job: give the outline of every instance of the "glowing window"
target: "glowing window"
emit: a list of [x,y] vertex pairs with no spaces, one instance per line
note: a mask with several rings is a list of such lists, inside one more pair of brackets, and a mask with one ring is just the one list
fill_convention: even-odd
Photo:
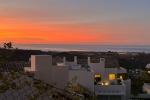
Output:
[[109,80],[115,80],[115,74],[109,74]]
[[100,74],[96,74],[95,77],[96,78],[100,78],[101,77]]
[[101,75],[99,74],[95,74],[95,79],[94,83],[95,85],[99,83],[101,80]]

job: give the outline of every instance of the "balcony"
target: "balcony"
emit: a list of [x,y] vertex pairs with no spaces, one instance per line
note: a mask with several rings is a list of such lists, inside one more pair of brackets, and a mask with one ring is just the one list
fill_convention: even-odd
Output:
[[125,95],[126,93],[126,89],[125,85],[110,85],[104,86],[100,85],[96,85],[95,87],[95,91],[96,95]]

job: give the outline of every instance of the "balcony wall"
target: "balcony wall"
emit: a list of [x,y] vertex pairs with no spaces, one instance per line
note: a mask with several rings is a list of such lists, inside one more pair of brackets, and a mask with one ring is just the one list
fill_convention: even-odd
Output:
[[95,91],[96,95],[125,95],[126,93],[126,89],[125,85],[116,85],[102,86],[97,86],[99,85],[95,86]]

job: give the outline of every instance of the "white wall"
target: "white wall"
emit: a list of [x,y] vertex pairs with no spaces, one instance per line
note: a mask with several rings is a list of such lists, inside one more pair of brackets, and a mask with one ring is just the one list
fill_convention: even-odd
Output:
[[30,58],[31,62],[31,70],[32,70],[36,71],[35,60],[36,62],[36,57],[33,55],[31,55],[31,60]]
[[[31,66],[36,69],[35,74],[35,78],[36,78],[52,85],[54,85],[59,88],[64,89],[68,82],[72,80],[72,78],[77,77],[77,83],[78,83],[83,86],[87,88],[91,91],[94,91],[94,75],[97,74],[101,74],[103,80],[108,79],[108,74],[111,73],[116,73],[116,69],[115,68],[111,69],[111,68],[109,69],[105,68],[105,59],[101,58],[100,61],[100,63],[91,63],[89,57],[88,60],[88,64],[93,71],[94,72],[92,72],[85,70],[77,69],[79,70],[69,70],[69,66],[70,64],[77,65],[77,60],[76,56],[74,62],[66,62],[67,65],[64,64],[64,66],[53,66],[52,63],[52,56],[48,55],[35,55],[31,56]],[[128,81],[126,84],[128,88],[129,89],[125,92],[129,93],[130,85],[130,84]],[[65,62],[65,58],[64,61]]]
[[69,73],[68,66],[53,66],[52,63],[52,56],[48,55],[33,55],[31,58],[31,62],[33,67],[34,65],[36,69],[35,74],[35,78],[43,81],[49,84],[56,86],[58,88],[64,89],[68,82],[69,78]]
[[68,66],[53,66],[51,73],[52,73],[52,83],[50,83],[58,88],[63,89],[64,89],[69,81],[69,73]]
[[70,81],[75,77],[77,77],[77,83],[85,87],[91,91],[94,91],[94,73],[90,72],[91,71],[81,70],[70,70],[69,73],[69,81]]
[[125,95],[126,93],[126,86],[124,85],[109,85],[107,86],[95,86],[95,90],[97,94],[102,95]]
[[143,91],[147,93],[148,94],[150,94],[150,84],[148,83],[144,83],[143,87]]
[[31,63],[36,65],[33,65],[36,67],[35,76],[36,79],[39,79],[47,83],[51,83],[51,78],[52,74],[51,76],[52,64],[52,56],[48,55],[33,55],[31,59]]
[[100,62],[98,63],[93,63],[90,61],[90,57],[88,57],[88,64],[90,67],[92,71],[94,71],[95,74],[100,74],[102,78],[102,80],[107,80],[108,78],[108,76],[106,72],[104,71],[106,71],[105,66],[105,59],[104,58],[100,58]]
[[125,80],[124,83],[126,87],[126,99],[130,99],[129,98],[131,94],[131,80],[129,79],[127,80]]
[[100,62],[98,63],[93,63],[90,61],[90,57],[88,57],[88,64],[92,70],[96,73],[98,73],[104,71],[105,67],[105,59],[104,58],[100,58]]

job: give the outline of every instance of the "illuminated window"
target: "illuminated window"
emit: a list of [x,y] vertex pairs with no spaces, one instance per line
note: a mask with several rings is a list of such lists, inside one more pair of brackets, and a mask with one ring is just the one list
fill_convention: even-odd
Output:
[[109,80],[115,80],[115,74],[109,74]]
[[123,79],[121,80],[126,80],[128,77],[126,73],[120,73],[116,75],[116,78]]
[[99,74],[95,74],[95,83],[94,81],[95,85],[99,83],[101,80],[101,75]]
[[101,77],[100,74],[96,74],[95,77],[96,78],[100,78]]

